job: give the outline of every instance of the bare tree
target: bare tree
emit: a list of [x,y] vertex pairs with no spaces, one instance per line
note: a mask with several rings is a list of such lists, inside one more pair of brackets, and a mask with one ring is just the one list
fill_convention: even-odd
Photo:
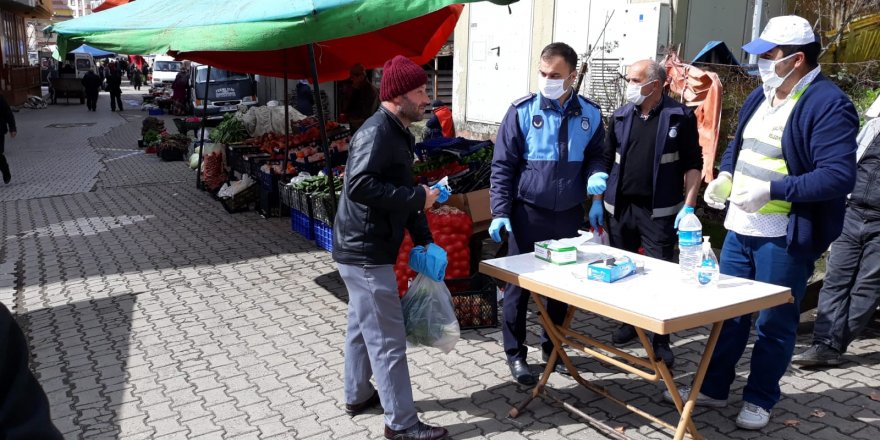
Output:
[[[872,13],[880,12],[880,0],[793,0],[793,13],[800,15],[813,21],[815,30],[825,39],[824,48],[838,46],[850,23],[861,16]],[[837,53],[835,52],[833,61],[837,61]]]

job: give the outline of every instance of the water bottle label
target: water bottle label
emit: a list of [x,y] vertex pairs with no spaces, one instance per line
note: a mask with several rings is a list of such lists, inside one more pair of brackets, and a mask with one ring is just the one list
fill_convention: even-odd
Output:
[[682,246],[690,246],[701,245],[702,241],[702,230],[697,230],[695,231],[679,231],[679,244]]

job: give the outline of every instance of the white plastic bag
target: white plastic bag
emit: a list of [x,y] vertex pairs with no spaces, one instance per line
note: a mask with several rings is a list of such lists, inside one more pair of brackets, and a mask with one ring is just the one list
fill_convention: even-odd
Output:
[[403,310],[408,345],[413,346],[423,345],[437,348],[446,354],[452,350],[460,337],[460,327],[454,311],[451,294],[444,283],[435,281],[426,276],[419,274],[414,280],[401,301]]
[[601,245],[610,246],[610,240],[609,235],[607,231],[600,227],[597,229],[592,229],[591,227],[592,237],[588,241],[588,242]]

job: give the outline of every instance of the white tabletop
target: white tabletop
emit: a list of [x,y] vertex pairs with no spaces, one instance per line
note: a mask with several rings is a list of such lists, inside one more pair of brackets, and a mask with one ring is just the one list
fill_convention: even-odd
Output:
[[[559,266],[539,260],[532,253],[483,261],[480,271],[518,285],[545,296],[551,297],[588,310],[659,333],[668,333],[704,325],[788,302],[791,297],[789,288],[728,276],[722,276],[717,287],[706,287],[682,281],[678,264],[633,254],[602,245],[588,245],[578,248],[588,253],[579,252],[578,264]],[[602,254],[626,255],[644,262],[644,271],[612,283],[591,280],[587,279],[589,261]]]

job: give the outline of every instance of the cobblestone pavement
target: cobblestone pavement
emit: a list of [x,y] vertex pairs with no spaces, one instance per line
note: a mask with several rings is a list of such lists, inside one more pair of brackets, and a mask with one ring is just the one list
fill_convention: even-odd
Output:
[[[227,214],[216,201],[194,188],[194,175],[181,163],[164,163],[137,150],[136,142],[143,111],[85,113],[81,105],[17,113],[20,137],[7,145],[16,181],[0,189],[0,300],[14,311],[30,340],[34,369],[50,399],[53,418],[67,439],[357,439],[382,437],[382,416],[377,410],[351,419],[344,413],[341,399],[346,295],[328,254],[290,232],[288,219],[263,219],[253,213]],[[409,362],[416,401],[424,420],[449,427],[454,439],[585,439],[606,438],[554,404],[536,400],[517,420],[506,416],[511,405],[524,397],[526,389],[509,382],[497,328],[464,331],[456,350],[446,355],[425,349],[410,349]],[[827,371],[791,370],[782,384],[785,397],[774,411],[771,423],[761,434],[736,430],[734,423],[749,358],[743,358],[729,408],[696,410],[696,423],[707,438],[880,439],[880,403],[868,397],[880,391],[880,334],[874,329],[853,345],[847,364]],[[550,386],[588,414],[636,438],[670,438],[668,434],[577,386],[569,377],[555,375]],[[575,360],[601,387],[673,423],[676,412],[660,400],[661,387],[617,372],[583,356]],[[673,337],[679,360],[674,371],[680,383],[689,383],[708,330],[696,329]],[[600,339],[608,339],[616,324],[582,312],[575,323]],[[49,123],[95,122],[88,127],[45,129]],[[537,347],[539,327],[531,316],[529,344]],[[799,338],[799,348],[810,341],[806,333]],[[530,361],[537,367],[541,359],[533,352]]]

